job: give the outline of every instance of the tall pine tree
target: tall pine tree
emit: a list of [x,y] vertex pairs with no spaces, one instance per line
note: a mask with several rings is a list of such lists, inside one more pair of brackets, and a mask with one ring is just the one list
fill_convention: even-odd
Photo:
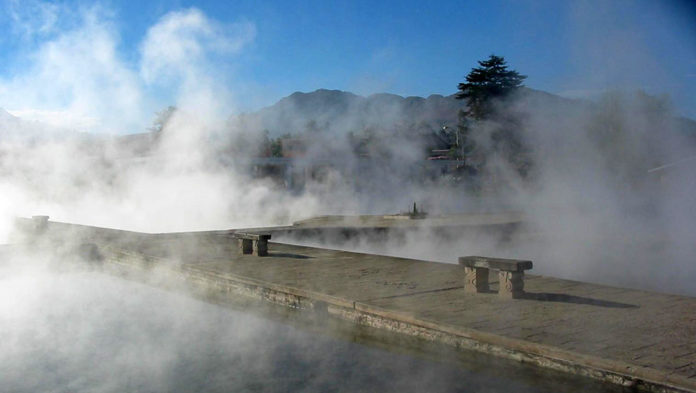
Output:
[[[526,76],[508,68],[504,58],[500,56],[492,55],[487,59],[478,62],[480,66],[473,68],[466,78],[466,82],[458,84],[458,92],[455,97],[466,101],[468,109],[460,111],[459,138],[458,153],[465,161],[465,165],[470,173],[478,173],[485,167],[487,155],[496,154],[506,159],[522,176],[526,176],[531,164],[525,147],[522,142],[519,134],[520,122],[516,114],[508,111],[500,104],[503,100],[522,87]],[[489,122],[490,138],[489,151],[484,151],[476,143],[472,133],[476,132],[476,124],[483,121]]]
[[478,120],[482,120],[488,118],[492,113],[492,104],[494,99],[504,98],[519,88],[523,86],[523,82],[526,77],[513,70],[508,70],[507,65],[503,57],[492,55],[487,60],[479,61],[480,67],[473,68],[466,78],[466,83],[459,83],[458,88],[459,92],[455,95],[457,99],[464,99],[467,101],[468,109],[465,113],[466,116]]

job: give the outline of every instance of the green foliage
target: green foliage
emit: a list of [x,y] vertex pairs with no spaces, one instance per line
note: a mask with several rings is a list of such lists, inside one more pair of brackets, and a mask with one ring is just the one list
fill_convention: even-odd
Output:
[[156,133],[162,131],[170,120],[174,113],[176,112],[177,108],[176,106],[171,106],[171,105],[166,108],[160,111],[155,114],[155,118],[152,126],[148,130]]
[[283,148],[282,139],[289,138],[289,134],[286,134],[277,138],[270,138],[270,132],[266,129],[264,129],[261,134],[259,146],[258,156],[265,157],[283,157]]
[[[494,154],[505,159],[522,177],[526,176],[531,166],[529,151],[523,143],[519,133],[521,126],[521,114],[516,113],[501,105],[506,98],[523,86],[523,82],[526,76],[509,69],[503,57],[492,55],[486,60],[478,61],[480,67],[473,68],[466,78],[466,82],[458,84],[457,99],[467,100],[467,109],[460,111],[455,155],[459,159],[464,160],[467,172],[477,174],[485,168],[487,156]],[[483,141],[485,146],[478,146],[477,141]],[[473,135],[482,131],[484,135]]]
[[492,104],[493,99],[502,98],[507,96],[524,85],[522,83],[526,77],[513,70],[508,70],[507,65],[503,57],[492,55],[488,59],[478,62],[481,67],[473,68],[466,78],[466,83],[459,83],[458,88],[459,92],[456,96],[457,99],[464,99],[467,101],[468,109],[465,113],[466,116],[479,120],[485,119],[491,115],[493,111]]
[[278,138],[274,139],[270,139],[270,156],[273,157],[283,157],[282,140],[282,138]]

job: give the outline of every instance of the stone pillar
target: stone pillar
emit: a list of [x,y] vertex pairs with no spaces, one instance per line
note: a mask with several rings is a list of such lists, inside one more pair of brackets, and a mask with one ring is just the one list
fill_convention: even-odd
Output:
[[511,298],[513,299],[522,297],[524,293],[524,281],[523,283],[524,272],[502,271],[499,271],[499,296],[505,298]]
[[253,250],[252,255],[257,256],[267,256],[268,254],[268,245],[266,240],[260,239],[261,240],[257,240],[253,241]]
[[476,293],[487,292],[489,289],[489,269],[485,268],[477,268],[465,267],[465,293]]
[[252,254],[253,250],[252,249],[252,240],[248,239],[238,239],[239,250],[241,254]]

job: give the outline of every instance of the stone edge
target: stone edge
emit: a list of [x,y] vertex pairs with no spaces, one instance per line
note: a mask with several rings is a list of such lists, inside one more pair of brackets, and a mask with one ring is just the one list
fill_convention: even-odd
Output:
[[[231,294],[252,297],[294,308],[327,312],[336,317],[366,326],[387,330],[453,346],[459,349],[467,349],[538,366],[605,381],[624,386],[638,388],[654,392],[696,392],[696,382],[680,376],[650,368],[565,350],[555,347],[507,337],[468,328],[444,324],[418,317],[411,313],[396,311],[317,292],[226,273],[224,277],[194,265],[178,265],[164,268],[186,284],[198,286],[207,290],[217,290]],[[146,256],[138,253],[110,250],[106,259],[109,263],[147,271],[156,265],[159,270],[163,265],[156,263],[159,258]]]

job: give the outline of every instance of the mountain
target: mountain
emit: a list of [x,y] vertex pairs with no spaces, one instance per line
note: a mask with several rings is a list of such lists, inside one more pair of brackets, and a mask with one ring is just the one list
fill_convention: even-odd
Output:
[[366,130],[379,131],[397,131],[402,128],[439,130],[446,125],[451,127],[457,124],[458,111],[464,107],[463,102],[451,96],[433,95],[426,98],[420,97],[404,97],[392,94],[380,93],[365,97],[338,90],[320,89],[309,93],[296,92],[282,99],[274,105],[262,109],[256,112],[242,115],[238,118],[240,128],[249,131],[259,131],[268,130],[271,136],[277,136],[288,133],[297,134],[306,131],[322,131],[339,134]]
[[42,137],[45,133],[45,127],[38,123],[37,122],[27,121],[11,114],[2,108],[0,108],[0,141],[4,142],[13,141],[20,141],[34,139]]
[[[35,120],[27,120],[21,117],[15,116],[0,107],[0,152],[6,149],[14,149],[22,146],[27,147],[41,146],[43,144],[56,142],[61,144],[70,143],[83,154],[92,155],[101,154],[104,150],[107,143],[112,139],[118,139],[108,135],[74,131],[74,130],[58,128]],[[126,146],[129,150],[133,150],[130,146]]]
[[19,126],[21,122],[19,118],[11,114],[2,108],[0,108],[0,134],[4,134],[9,132],[15,129]]
[[[287,134],[297,135],[310,131],[320,131],[327,137],[343,135],[350,133],[380,133],[406,135],[410,137],[429,134],[434,135],[445,126],[452,128],[457,126],[459,112],[465,108],[465,101],[455,99],[454,94],[446,96],[434,94],[425,98],[414,96],[406,97],[385,93],[374,94],[366,97],[339,90],[320,89],[312,92],[296,92],[263,109],[230,118],[232,132],[239,131],[259,135],[266,129],[272,138]],[[135,154],[145,154],[157,140],[156,135],[148,133],[113,136],[80,133],[55,129],[34,121],[27,121],[15,116],[0,108],[0,141],[27,139],[36,140],[71,137],[76,138],[87,144],[98,144],[113,139],[120,150],[131,151]],[[570,99],[542,91],[522,87],[520,93],[525,110],[530,110],[548,122],[568,122],[570,117],[576,117],[581,121],[586,121],[587,114],[601,110],[603,104],[579,99]],[[670,129],[678,134],[691,136],[696,140],[696,122],[687,118],[675,117]]]

